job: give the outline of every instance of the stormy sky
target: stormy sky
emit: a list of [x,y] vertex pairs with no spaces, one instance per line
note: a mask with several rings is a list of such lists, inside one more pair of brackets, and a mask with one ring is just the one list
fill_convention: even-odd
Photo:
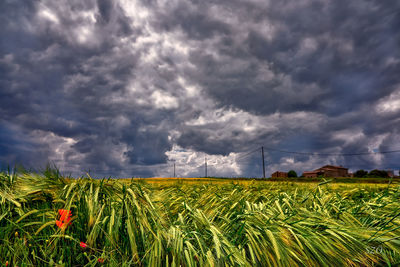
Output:
[[[267,175],[276,170],[286,171],[293,169],[299,173],[328,164],[343,165],[351,170],[380,168],[398,170],[400,166],[400,153],[343,156],[337,154],[400,150],[400,0],[286,0],[282,1],[262,0],[179,1],[91,0],[27,1],[1,0],[0,5],[0,160],[2,166],[20,164],[28,168],[40,168],[49,163],[55,164],[61,171],[78,176],[90,171],[96,177],[108,176],[131,177],[172,176],[172,164],[176,161],[176,175],[181,176],[204,176],[204,156],[208,161],[209,176],[258,177],[262,176],[260,147],[264,145]],[[289,151],[324,153],[333,155],[302,155],[279,152],[267,148]]]

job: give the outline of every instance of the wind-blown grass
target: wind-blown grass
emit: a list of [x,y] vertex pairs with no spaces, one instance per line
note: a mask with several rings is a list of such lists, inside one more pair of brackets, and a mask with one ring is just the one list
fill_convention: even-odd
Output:
[[[143,181],[119,182],[115,180],[65,179],[57,171],[47,170],[43,175],[27,173],[16,174],[0,173],[0,264],[42,266],[97,266],[101,265],[120,266],[335,266],[374,266],[400,263],[400,202],[400,189],[398,185],[382,186],[339,187],[331,184],[319,184],[272,183],[264,182],[244,184],[230,183],[221,184],[187,183],[182,182],[150,184]],[[72,210],[72,223],[65,229],[58,228],[55,223],[58,209]],[[86,248],[80,247],[80,242],[85,242]]]

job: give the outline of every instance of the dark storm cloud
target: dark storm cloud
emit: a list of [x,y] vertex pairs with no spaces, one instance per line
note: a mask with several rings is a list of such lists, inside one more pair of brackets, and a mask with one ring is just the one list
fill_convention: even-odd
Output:
[[183,30],[189,39],[202,40],[215,36],[232,34],[230,27],[227,24],[212,18],[207,13],[208,7],[200,3],[194,5],[193,9],[193,3],[183,2],[183,1],[177,5],[177,6],[166,12],[162,11],[158,13],[157,20],[154,22],[159,30],[168,31],[179,29]]
[[[42,165],[51,160],[66,170],[99,170],[97,174],[132,175],[152,175],[163,174],[157,168],[174,157],[179,158],[187,175],[199,175],[200,152],[230,160],[231,152],[241,152],[262,145],[288,150],[345,153],[395,149],[399,141],[400,69],[400,17],[398,1],[251,1],[245,3],[238,1],[172,1],[165,3],[154,1],[96,1],[3,1],[0,5],[0,123],[0,158],[2,162]],[[395,167],[399,155],[367,156],[356,158],[331,157],[321,158],[287,155],[267,150],[268,170],[292,166],[300,171],[326,163],[341,164],[354,168]],[[237,161],[243,174],[258,176],[259,159],[255,156]],[[212,170],[226,176],[238,172],[233,161],[226,169],[219,161]]]
[[[354,2],[350,3],[306,1],[280,2],[274,1],[266,8],[246,8],[246,22],[259,24],[262,20],[276,28],[271,39],[251,28],[236,48],[230,41],[230,50],[226,49],[226,38],[221,38],[212,47],[219,58],[212,55],[202,49],[193,50],[191,60],[199,67],[193,75],[197,80],[202,82],[209,95],[214,97],[220,106],[234,106],[256,114],[289,113],[299,111],[310,111],[326,115],[327,123],[322,123],[317,131],[304,131],[308,142],[302,143],[297,133],[287,137],[284,133],[279,144],[289,150],[334,151],[344,152],[365,151],[373,138],[381,134],[389,134],[392,138],[390,144],[392,148],[399,142],[398,130],[399,125],[393,114],[378,114],[375,108],[379,100],[399,91],[399,50],[400,35],[396,32],[400,19],[399,12],[400,6],[398,2]],[[333,138],[334,132],[355,127],[360,127],[365,136],[347,145],[343,140]],[[234,67],[235,59],[245,57],[247,64],[238,72]],[[268,68],[270,77],[266,80],[259,79],[258,72],[262,66]],[[369,157],[368,164],[355,164],[369,169],[377,163]],[[351,111],[355,113],[350,120],[341,121],[343,116]],[[345,158],[345,164],[352,164],[355,160]],[[225,71],[230,63],[233,71]],[[389,155],[393,159],[399,156]],[[236,34],[241,30],[238,26]],[[284,155],[276,155],[278,159]]]
[[[47,151],[27,138],[27,136],[20,133],[3,125],[0,128],[0,149],[1,153],[0,158],[3,166],[1,166],[2,168],[7,167],[6,164],[7,161],[20,162],[25,162],[29,164],[38,162],[31,157],[33,156],[37,158],[46,157],[47,155]],[[46,161],[40,163],[45,165]]]
[[[19,27],[15,28],[14,22],[8,22],[2,35],[2,50],[1,109],[1,119],[23,127],[27,131],[41,130],[42,140],[30,140],[46,146],[48,133],[65,138],[72,138],[77,142],[66,151],[62,151],[65,160],[69,162],[68,167],[77,164],[74,159],[74,151],[83,155],[80,165],[86,169],[94,166],[98,168],[121,167],[121,159],[111,156],[113,150],[120,149],[123,155],[125,149],[132,162],[137,163],[134,159],[140,151],[142,157],[160,160],[160,156],[169,146],[158,146],[154,154],[144,149],[132,152],[132,147],[143,142],[143,134],[135,134],[143,122],[140,115],[147,116],[141,111],[137,111],[127,105],[116,104],[109,99],[114,95],[123,94],[140,55],[140,51],[131,51],[119,45],[118,36],[128,34],[134,39],[136,32],[132,30],[119,7],[112,7],[111,2],[99,1],[99,14],[95,12],[97,3],[88,4],[79,1],[61,5],[51,5],[51,13],[45,13],[51,20],[32,18],[33,13],[40,13],[43,8],[38,2],[26,15],[24,5],[17,7],[5,4],[5,8],[15,10],[11,14],[18,12],[17,19],[38,24],[31,25],[34,32],[29,33]],[[79,44],[79,33],[72,37],[74,29],[85,24],[85,17],[74,16],[74,12],[92,12],[96,16],[100,16],[101,27],[96,24],[87,27],[93,27],[91,40],[84,44]],[[16,161],[27,164],[43,164],[51,155],[51,151],[45,151],[35,160],[26,160],[30,154],[33,159],[36,155],[29,150],[25,158],[15,156],[7,149],[2,149],[3,160]],[[2,134],[2,141],[18,151],[18,146],[11,144],[20,140],[7,139],[7,134]],[[166,136],[163,132],[154,132],[151,141],[165,140]],[[114,125],[112,120],[123,114],[126,121],[124,125]],[[33,46],[25,46],[25,42],[16,42],[15,39],[33,38]],[[152,119],[157,120],[157,111],[150,111]],[[146,160],[142,163],[151,163],[151,160]],[[123,134],[129,131],[129,135]],[[123,128],[129,127],[128,131]]]
[[[240,108],[266,114],[277,111],[288,112],[299,110],[314,110],[329,113],[334,116],[352,109],[367,102],[371,103],[395,90],[391,87],[398,83],[399,64],[389,69],[384,66],[390,57],[399,58],[399,50],[396,46],[400,40],[396,31],[399,21],[399,4],[395,2],[382,4],[381,2],[352,4],[335,2],[323,3],[315,1],[281,2],[274,1],[264,9],[254,8],[247,13],[246,21],[255,24],[262,20],[276,28],[276,32],[270,40],[253,30],[249,31],[246,38],[240,41],[240,48],[231,47],[239,52],[233,55],[225,53],[223,40],[212,47],[221,55],[227,55],[228,59],[222,61],[209,56],[201,49],[193,51],[192,61],[198,65],[203,74],[203,82],[211,95],[224,105],[233,104]],[[241,56],[246,58],[249,65],[239,73],[235,71],[221,72],[229,61]],[[267,81],[257,79],[257,72],[262,65],[270,69],[275,76]],[[318,86],[316,90],[306,89],[310,87]],[[240,53],[244,46],[247,54]]]

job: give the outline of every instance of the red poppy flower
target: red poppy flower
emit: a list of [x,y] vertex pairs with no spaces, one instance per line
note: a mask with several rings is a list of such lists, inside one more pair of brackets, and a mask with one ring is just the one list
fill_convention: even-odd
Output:
[[56,221],[56,225],[60,228],[62,229],[67,227],[70,224],[72,213],[70,210],[60,209],[59,208],[58,212],[60,216],[60,219]]
[[104,259],[102,258],[98,258],[98,262],[100,263],[104,263]]
[[6,260],[5,266],[7,267],[9,264],[8,260],[7,262]]
[[72,212],[70,210],[60,209],[59,208],[58,212],[60,216],[60,221],[68,222],[71,218],[72,216]]
[[82,248],[86,248],[87,246],[87,244],[83,242],[80,242],[80,247]]
[[56,224],[59,228],[63,228],[64,227],[64,223],[62,223],[62,222],[57,220],[56,223]]

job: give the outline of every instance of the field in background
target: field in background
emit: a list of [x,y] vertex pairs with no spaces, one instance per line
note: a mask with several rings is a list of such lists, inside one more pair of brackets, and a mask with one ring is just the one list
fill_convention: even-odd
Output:
[[273,178],[261,179],[257,178],[253,179],[249,178],[228,178],[210,177],[206,178],[202,177],[194,178],[183,178],[175,177],[171,178],[157,177],[153,178],[118,178],[117,180],[123,183],[140,182],[144,182],[152,184],[169,184],[173,183],[196,184],[207,184],[211,183],[216,184],[228,184],[233,183],[243,185],[252,185],[269,183],[288,184],[295,184],[298,186],[307,186],[307,184],[323,184],[328,183],[338,185],[360,186],[375,184],[376,187],[387,186],[388,184],[395,185],[400,185],[400,178],[351,178],[347,177],[325,178],[306,178],[302,177],[296,178]]
[[[343,266],[371,266],[400,264],[400,186],[395,180],[393,184],[345,183],[274,181],[196,178],[186,179],[114,179],[104,180],[82,179],[64,179],[57,171],[47,170],[42,174],[18,174],[0,173],[0,266],[8,262],[9,266],[74,266],[128,265],[141,266]],[[60,227],[60,209],[71,211],[71,221]]]

